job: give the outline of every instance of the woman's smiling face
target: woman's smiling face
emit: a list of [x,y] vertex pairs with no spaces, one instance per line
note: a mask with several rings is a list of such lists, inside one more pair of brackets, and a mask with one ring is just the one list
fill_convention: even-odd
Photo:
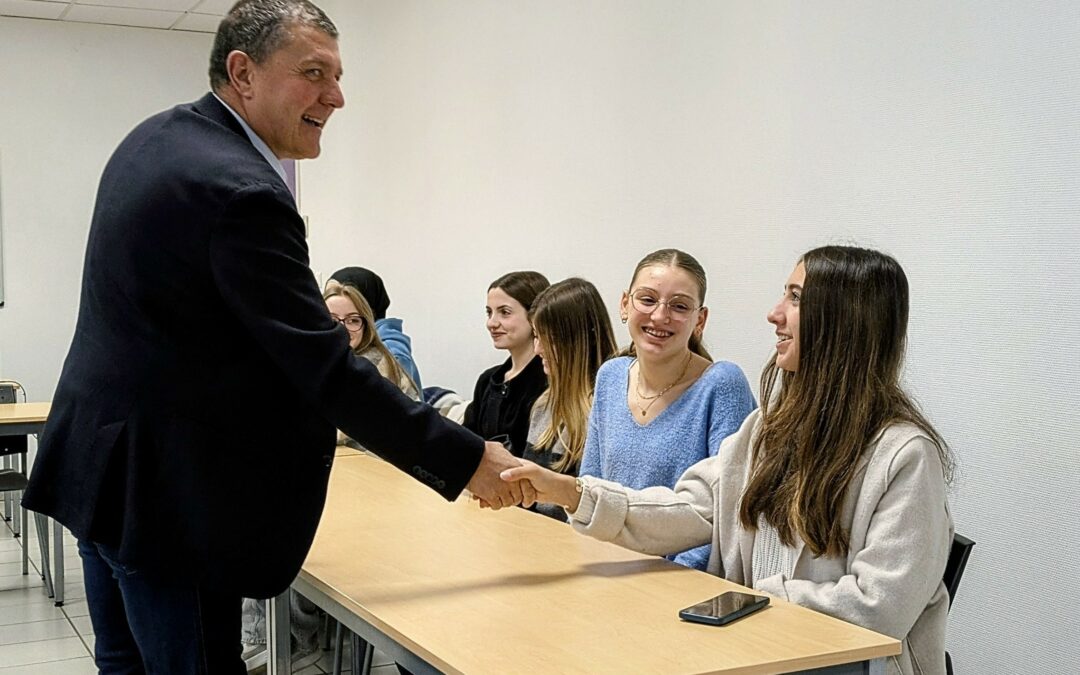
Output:
[[667,265],[651,265],[641,269],[635,277],[629,291],[624,292],[621,303],[621,314],[627,318],[627,327],[639,357],[663,357],[687,350],[691,336],[696,331],[703,330],[707,316],[707,309],[701,306],[701,291],[693,276],[681,268]]

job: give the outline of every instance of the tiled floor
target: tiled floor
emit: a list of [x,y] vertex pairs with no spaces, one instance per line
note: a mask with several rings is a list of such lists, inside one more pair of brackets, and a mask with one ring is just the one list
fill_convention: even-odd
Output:
[[[92,659],[94,637],[88,614],[82,578],[82,571],[74,538],[65,533],[65,605],[59,608],[45,594],[39,568],[40,564],[36,534],[32,522],[28,539],[31,549],[29,575],[21,574],[22,537],[14,537],[10,522],[0,523],[0,675],[92,675],[97,672]],[[372,675],[397,675],[397,669],[384,655],[376,651]],[[326,651],[317,664],[300,671],[297,675],[319,675],[331,671],[332,654]],[[343,663],[347,669],[349,662],[347,653]]]

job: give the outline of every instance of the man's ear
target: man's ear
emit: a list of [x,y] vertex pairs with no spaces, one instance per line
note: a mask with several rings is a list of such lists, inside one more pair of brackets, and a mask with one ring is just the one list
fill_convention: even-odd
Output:
[[240,96],[245,99],[250,99],[253,95],[255,72],[255,63],[248,54],[235,49],[226,56],[226,68],[230,83]]

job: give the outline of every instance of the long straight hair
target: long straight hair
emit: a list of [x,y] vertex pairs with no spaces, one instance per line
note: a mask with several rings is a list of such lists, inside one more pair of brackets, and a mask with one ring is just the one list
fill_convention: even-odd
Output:
[[[852,247],[829,246],[811,250],[801,258],[806,272],[799,308],[799,362],[796,372],[784,372],[777,365],[774,353],[761,378],[762,425],[753,445],[750,477],[740,505],[740,521],[747,529],[756,529],[761,516],[777,530],[784,545],[793,546],[798,535],[815,555],[847,556],[850,534],[844,530],[841,512],[859,460],[875,436],[890,424],[908,422],[922,430],[936,444],[947,482],[951,480],[953,463],[948,445],[899,385],[906,343],[909,298],[908,283],[902,268],[894,258],[876,251]],[[774,398],[777,382],[782,385]]]
[[551,423],[539,436],[537,447],[548,448],[560,440],[567,450],[551,467],[561,473],[576,472],[584,448],[589,416],[593,399],[596,374],[601,364],[615,354],[616,346],[613,329],[601,296],[593,284],[581,278],[569,278],[548,287],[535,298],[529,317],[542,348],[549,372],[549,387],[537,401],[536,406],[548,406],[551,411]]
[[[641,271],[647,267],[656,266],[668,266],[684,270],[693,278],[698,288],[698,295],[697,300],[700,306],[704,306],[707,287],[706,273],[701,264],[692,255],[677,249],[669,248],[655,251],[647,255],[639,261],[631,278],[627,293],[632,292],[634,282]],[[703,344],[701,336],[693,331],[688,344],[689,350],[711,362],[713,359]],[[620,352],[620,356],[636,356],[636,348],[632,341],[629,346]]]
[[363,331],[360,342],[352,349],[356,355],[361,355],[373,348],[381,357],[392,377],[388,378],[407,395],[420,394],[419,389],[408,374],[400,365],[382,341],[376,330],[374,314],[370,305],[361,293],[353,286],[336,282],[328,284],[323,294],[324,301],[337,296],[343,296],[352,303],[363,322]]

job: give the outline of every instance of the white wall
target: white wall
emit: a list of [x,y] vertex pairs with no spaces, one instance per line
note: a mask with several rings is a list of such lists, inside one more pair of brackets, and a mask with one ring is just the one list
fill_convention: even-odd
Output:
[[196,98],[208,89],[206,72],[212,35],[10,18],[0,18],[0,213],[3,229],[5,307],[0,308],[0,378],[18,379],[27,389],[31,400],[50,400],[74,329],[85,244],[97,186],[104,164],[121,139],[141,120],[176,103]]
[[[952,614],[949,643],[960,673],[1080,672],[1075,649],[1080,548],[1077,520],[1080,432],[1070,388],[1079,378],[1078,341],[1080,88],[1080,6],[1070,2],[889,3],[661,1],[325,1],[341,30],[348,106],[330,121],[321,160],[301,164],[301,207],[310,216],[313,264],[323,274],[357,262],[380,270],[416,344],[425,382],[469,390],[478,371],[501,358],[488,344],[482,325],[484,288],[506,270],[533,267],[555,279],[577,273],[592,279],[613,303],[639,256],[659,246],[676,245],[696,254],[711,272],[709,346],[756,378],[773,340],[764,318],[797,254],[816,244],[850,240],[894,252],[908,270],[913,289],[909,384],[956,450],[964,470],[952,499],[958,530],[979,541]],[[0,139],[6,306],[0,310],[0,376],[21,379],[36,399],[50,397],[74,323],[83,247],[99,171],[118,140],[142,117],[203,92],[210,36],[0,18]]]
[[577,273],[594,280],[613,304],[640,255],[670,244],[697,254],[711,274],[709,343],[714,353],[739,363],[753,381],[770,351],[773,331],[763,318],[799,252],[817,244],[852,241],[889,250],[906,266],[913,290],[908,382],[959,456],[962,472],[952,500],[957,528],[978,542],[951,618],[949,644],[961,673],[1080,672],[1075,646],[1080,572],[1080,528],[1077,524],[1080,430],[1069,388],[1080,379],[1077,258],[1080,251],[1080,115],[1080,5],[1070,2],[855,3],[851,2],[551,1],[324,2],[342,31],[347,107],[330,121],[321,160],[302,164],[302,209],[310,215],[314,267],[323,274],[356,262],[380,270],[414,341],[425,382],[470,390],[477,372],[501,358],[489,345],[482,324],[485,285],[506,270],[535,267],[555,279]]

